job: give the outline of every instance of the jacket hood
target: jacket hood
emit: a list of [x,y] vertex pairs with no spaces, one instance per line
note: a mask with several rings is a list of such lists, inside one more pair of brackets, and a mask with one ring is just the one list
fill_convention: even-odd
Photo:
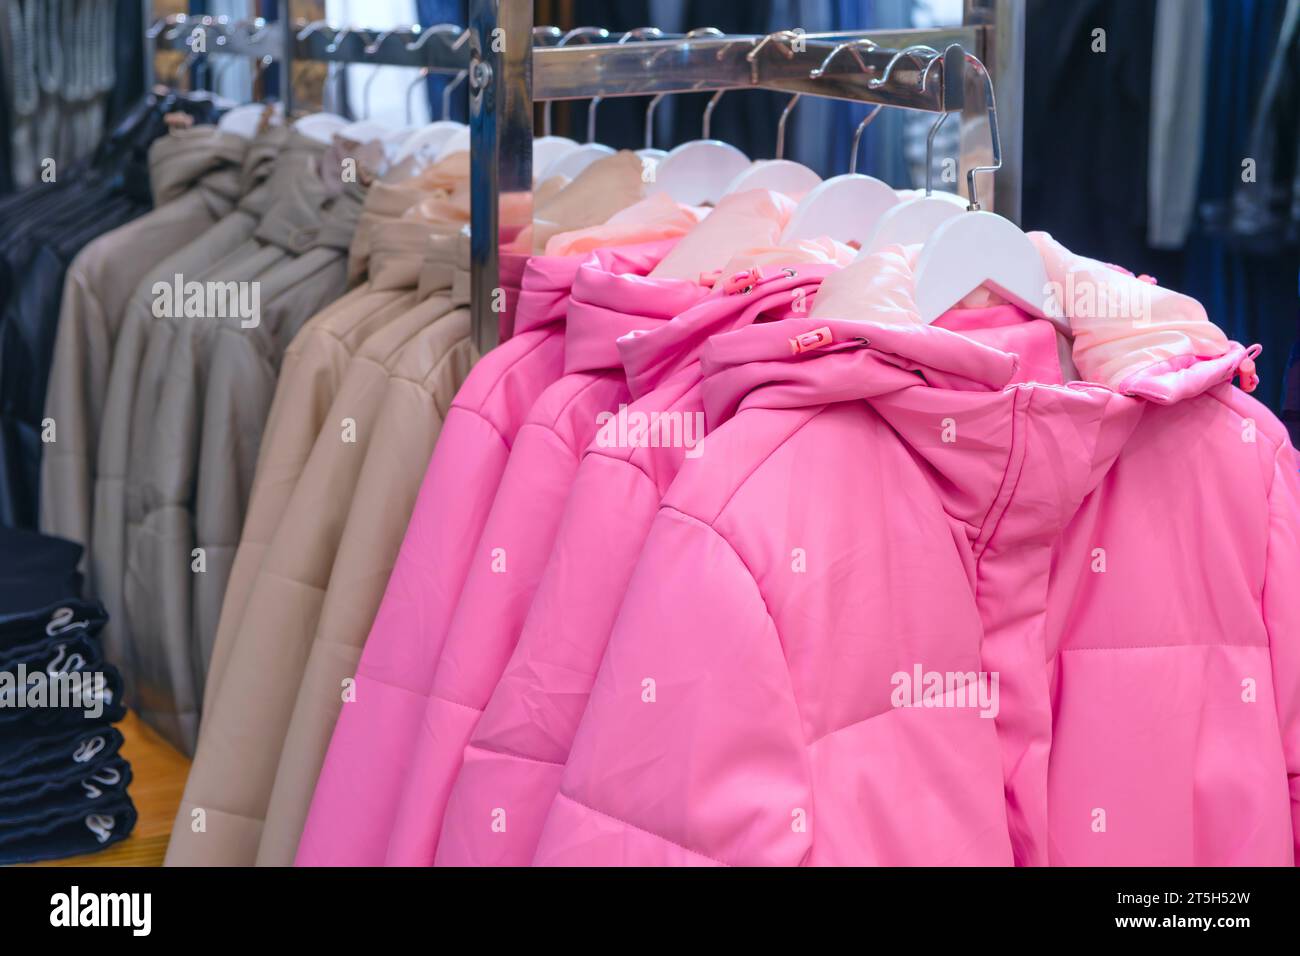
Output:
[[173,129],[153,143],[149,150],[150,183],[155,206],[164,204],[184,193],[200,182],[231,202],[239,197],[239,171],[250,145],[250,140],[212,125],[199,125],[194,127]]
[[[985,292],[964,301],[978,308],[956,308],[932,326],[922,323],[913,297],[913,267],[918,250],[894,247],[827,277],[811,315],[716,336],[702,352],[710,431],[747,403],[791,407],[865,398],[896,388],[920,384],[956,390],[994,391],[1028,380],[1064,385],[1046,375],[1027,376],[1028,367],[1043,372],[1042,345],[1051,323],[1033,318],[1009,305],[992,303]],[[1072,254],[1044,233],[1029,235],[1040,251],[1072,337],[1070,353],[1083,381],[1068,387],[1096,386],[1164,405],[1187,399],[1231,378],[1251,354],[1211,323],[1197,301],[1100,262]],[[999,329],[997,334],[984,333],[977,322],[982,308],[986,327]],[[747,398],[756,388],[765,392],[761,398]]]
[[699,357],[701,349],[712,336],[749,325],[759,320],[775,321],[806,314],[822,281],[838,267],[829,263],[801,263],[791,266],[756,266],[745,272],[745,285],[718,281],[707,296],[669,321],[648,329],[637,329],[619,338],[617,345],[632,397],[639,398],[655,388],[667,378]]
[[617,339],[633,331],[652,328],[667,322],[710,294],[709,288],[690,280],[651,278],[650,273],[676,245],[678,240],[669,239],[637,245],[596,250],[577,267],[568,301],[565,337],[565,373],[619,367],[620,359]]

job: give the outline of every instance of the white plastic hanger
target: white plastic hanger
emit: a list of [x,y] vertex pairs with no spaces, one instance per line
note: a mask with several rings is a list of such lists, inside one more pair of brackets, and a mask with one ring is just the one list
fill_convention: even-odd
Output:
[[980,61],[954,44],[947,51],[961,50],[962,60],[977,69],[984,79],[993,160],[992,165],[972,167],[967,174],[970,211],[961,213],[936,229],[921,251],[915,272],[916,302],[923,322],[931,323],[977,288],[987,286],[1031,315],[1056,321],[1068,334],[1069,324],[1061,318],[1059,304],[1052,296],[1044,263],[1033,243],[1014,223],[1004,217],[980,209],[975,178],[977,172],[998,170],[1002,163],[992,80]]
[[[827,180],[814,188],[800,203],[781,237],[781,245],[827,236],[845,243],[856,243],[862,248],[882,217],[901,202],[897,193],[883,181],[856,172],[860,144],[864,131],[877,116],[883,107],[877,104],[863,119],[854,132],[848,173]],[[837,45],[818,68],[811,71],[810,78],[817,78],[825,74],[830,63],[841,49],[849,49],[862,67],[867,69],[859,54],[857,41]],[[864,41],[871,48],[876,47],[873,41]]]
[[[303,135],[324,143],[331,143],[334,134],[349,124],[347,120],[338,114],[323,111],[300,118],[294,122],[294,129]],[[336,31],[325,51],[331,53],[336,52],[340,45],[352,32],[351,27],[344,27]],[[300,41],[328,24],[324,21],[314,21],[296,35]],[[327,75],[326,84],[335,75],[332,71]],[[333,61],[329,64],[332,70],[335,64]]]
[[749,167],[751,161],[741,150],[727,143],[708,138],[712,111],[725,90],[718,90],[711,99],[704,110],[702,139],[681,144],[672,150],[658,163],[654,173],[654,180],[649,186],[648,193],[666,193],[678,202],[689,205],[716,204],[726,192],[727,188],[738,175]]
[[[568,169],[577,171],[565,173],[571,178],[592,162],[606,154],[595,148],[586,148],[571,138],[552,135],[552,102],[547,100],[543,107],[543,135],[534,139],[532,163],[534,185],[554,175],[553,170],[561,160],[580,150],[585,150]],[[587,38],[586,42],[607,39],[610,33],[602,27],[577,27],[564,34],[553,44],[558,47],[566,45],[574,39]],[[551,37],[554,27],[535,27],[533,31],[535,42],[539,37],[539,32]],[[589,143],[585,147],[594,147],[598,144]]]
[[[458,149],[448,149],[448,145],[459,145],[459,150],[468,150],[468,128],[465,124],[449,120],[451,94],[468,76],[468,70],[461,70],[444,88],[442,94],[442,112],[440,118],[421,128],[403,142],[397,153],[396,160],[400,162],[411,157],[426,157],[430,163],[435,162]],[[458,33],[457,39],[449,45],[454,51],[468,41],[470,30],[461,31],[458,25],[445,23],[435,25],[421,32],[418,38],[407,45],[408,51],[418,51],[433,35]],[[407,112],[408,124],[413,119],[411,95],[417,83],[427,76],[427,71],[423,70],[407,91]],[[458,144],[450,144],[455,137]]]
[[[900,202],[883,213],[854,261],[860,260],[890,245],[910,245],[924,243],[939,226],[960,214],[966,207],[960,197],[941,191],[937,193],[933,191],[933,153],[935,137],[952,110],[961,110],[962,99],[960,58],[955,55],[953,61],[958,65],[951,76],[944,74],[944,110],[928,132],[926,146],[926,183],[923,197]],[[943,58],[935,49],[925,46],[912,46],[900,51],[890,61],[880,78],[869,81],[870,86],[879,86],[887,82],[894,66],[902,57],[925,53],[932,57],[921,74],[921,88],[925,89],[932,67]]]
[[[264,117],[269,117],[269,122],[275,125],[282,124],[284,119],[283,106],[279,103],[272,104],[250,103],[237,106],[226,112],[219,118],[217,128],[251,139],[255,136],[262,124]],[[262,74],[266,67],[272,63],[273,59],[269,54],[255,61],[252,88],[256,90]]]
[[[366,142],[382,138],[393,131],[391,125],[371,119],[371,91],[373,84],[381,69],[381,65],[374,64],[363,85],[362,96],[362,119],[352,123],[340,131],[341,135],[355,142]],[[382,47],[385,41],[399,29],[412,29],[409,27],[384,30],[371,42],[366,43],[363,50],[366,57],[374,57]]]
[[[590,100],[588,108],[586,142],[572,149],[565,150],[557,157],[544,166],[537,159],[537,142],[534,143],[534,168],[543,170],[537,182],[559,175],[571,180],[595,161],[615,153],[614,149],[596,141],[597,110],[604,97],[596,96]],[[662,36],[662,31],[654,27],[643,27],[627,31],[618,39],[617,44],[622,45],[633,39],[656,38]],[[562,45],[574,31],[572,31],[556,45]]]
[[775,159],[756,161],[734,178],[724,192],[728,194],[753,189],[767,189],[792,197],[802,197],[822,183],[821,177],[805,165],[784,159],[784,149],[786,124],[791,111],[801,98],[801,94],[794,94],[783,110],[779,119]]

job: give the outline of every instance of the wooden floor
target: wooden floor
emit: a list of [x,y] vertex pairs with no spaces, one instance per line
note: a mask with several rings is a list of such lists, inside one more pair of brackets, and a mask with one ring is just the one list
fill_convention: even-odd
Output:
[[124,737],[121,753],[132,767],[133,778],[128,791],[140,816],[130,837],[102,852],[35,864],[41,866],[161,866],[173,823],[189,770],[189,760],[175,750],[131,711],[118,726]]

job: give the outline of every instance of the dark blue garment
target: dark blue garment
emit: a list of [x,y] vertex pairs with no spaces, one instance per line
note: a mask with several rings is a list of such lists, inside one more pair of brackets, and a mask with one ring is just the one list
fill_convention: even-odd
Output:
[[77,599],[64,599],[34,610],[0,615],[0,653],[9,648],[32,643],[43,638],[52,638],[76,632],[85,632],[90,635],[97,635],[107,620],[107,614],[100,602]]
[[40,779],[26,790],[9,792],[0,797],[0,832],[21,824],[28,824],[52,816],[68,816],[78,811],[86,812],[116,801],[126,794],[133,775],[129,765],[119,754],[112,756],[60,778]]
[[[124,718],[123,683],[120,671],[105,661],[98,641],[84,633],[45,639],[36,644],[17,647],[0,654],[0,735],[37,733],[56,728],[74,728],[88,723],[112,723]],[[26,692],[19,694],[20,678],[25,678]],[[45,696],[37,696],[42,683]]]
[[55,859],[98,851],[123,840],[129,835],[139,817],[129,797],[124,794],[114,801],[91,809],[79,809],[10,828],[0,828],[0,865]]
[[77,566],[82,554],[82,546],[70,541],[29,531],[0,527],[0,621],[4,616],[41,608],[62,600],[75,598],[80,594],[82,581]]
[[0,794],[20,792],[42,779],[65,779],[69,775],[79,773],[94,760],[118,753],[123,741],[120,731],[110,726],[98,726],[70,732],[65,729],[40,735],[29,734],[15,737],[0,736]]
[[42,801],[51,806],[71,803],[74,795],[84,801],[110,799],[113,795],[126,789],[132,778],[130,766],[120,754],[104,752],[85,764],[79,765],[60,774],[43,775],[30,781],[30,785],[9,789],[0,794],[0,818],[22,814],[33,815],[31,807]]

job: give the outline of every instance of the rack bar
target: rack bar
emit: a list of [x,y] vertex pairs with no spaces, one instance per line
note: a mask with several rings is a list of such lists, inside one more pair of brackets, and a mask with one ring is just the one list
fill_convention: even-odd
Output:
[[[420,40],[422,32],[406,29],[385,31],[373,54],[366,52],[367,46],[381,37],[380,32],[365,30],[343,30],[323,25],[299,39],[299,26],[286,27],[282,22],[267,23],[255,31],[251,22],[229,22],[216,18],[173,15],[158,23],[168,25],[156,33],[157,25],[150,32],[155,50],[187,50],[189,40],[197,29],[204,30],[207,52],[258,58],[270,55],[278,62],[308,60],[427,68],[436,72],[456,73],[469,67],[468,45],[456,45],[457,35],[444,31],[435,31],[415,49],[410,48]],[[184,26],[172,36],[169,27]],[[332,50],[334,39],[341,34],[342,38]]]
[[[887,85],[873,89],[868,81],[879,76],[896,50],[922,43],[940,50],[955,42],[974,52],[979,44],[979,31],[972,26],[939,30],[866,31],[857,33],[803,35],[797,51],[786,41],[766,43],[752,64],[746,58],[762,39],[763,35],[666,41],[660,40],[539,48],[532,51],[535,99],[544,100],[646,95],[748,88],[757,88],[931,111],[943,111],[941,84],[931,84],[924,92],[920,87],[921,59],[898,62]],[[869,40],[878,46],[874,51],[864,46],[859,52],[871,72],[865,72],[852,56],[837,57],[825,74],[813,80],[808,73],[822,63],[839,42],[852,39]]]

